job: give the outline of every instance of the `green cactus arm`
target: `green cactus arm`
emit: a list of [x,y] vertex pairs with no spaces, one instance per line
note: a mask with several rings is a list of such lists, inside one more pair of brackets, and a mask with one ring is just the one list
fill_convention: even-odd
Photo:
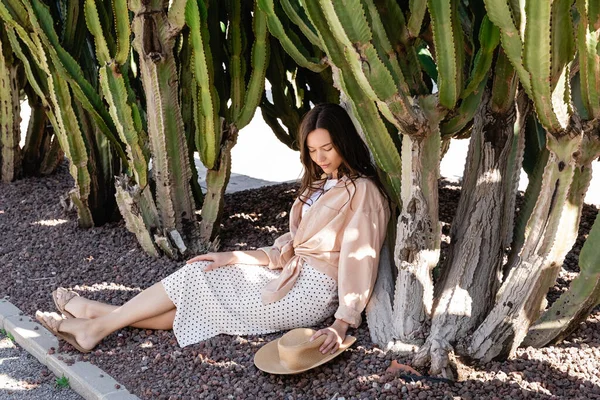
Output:
[[494,68],[494,72],[491,103],[492,103],[492,111],[500,113],[504,113],[514,106],[514,96],[518,80],[515,71],[506,54],[501,48],[498,53],[496,62]]
[[319,5],[336,40],[344,46],[343,54],[349,65],[350,70],[356,78],[362,89],[372,100],[377,101],[378,108],[385,117],[399,128],[410,123],[412,119],[412,99],[405,93],[400,92],[392,75],[378,55],[377,51],[371,42],[372,36],[364,10],[359,0],[352,0],[345,5],[338,2],[332,3],[325,0],[320,0]]
[[61,130],[55,132],[61,141],[61,147],[70,161],[69,169],[71,174],[75,181],[76,188],[70,192],[71,198],[76,204],[77,208],[79,225],[83,227],[89,227],[93,226],[93,219],[88,205],[88,198],[91,188],[91,177],[88,168],[88,158],[86,146],[83,137],[75,112],[72,105],[72,98],[69,92],[69,85],[58,74],[54,74],[51,84],[50,90],[55,102],[55,106],[58,111],[55,115],[60,118]]
[[[54,66],[63,77],[68,80],[75,96],[92,116],[102,132],[110,140],[122,161],[127,167],[128,163],[127,158],[121,144],[114,134],[115,128],[111,118],[103,104],[99,95],[93,87],[84,77],[80,66],[64,48],[60,44],[57,36],[47,7],[38,0],[34,0],[28,6],[29,15],[35,30],[39,35],[52,60]],[[43,52],[40,45],[37,52]]]
[[440,126],[440,132],[443,139],[459,134],[472,120],[480,104],[487,82],[488,73],[480,81],[478,87],[474,90],[463,100],[458,108],[457,114],[450,119],[443,122]]
[[439,101],[441,105],[449,109],[454,108],[462,89],[462,58],[457,55],[462,54],[462,33],[453,28],[458,20],[456,0],[451,2],[440,0],[428,0],[428,5],[429,13],[431,17],[438,72]]
[[267,22],[270,33],[278,39],[285,50],[296,62],[300,66],[307,68],[314,72],[319,72],[328,67],[326,64],[317,59],[309,56],[309,53],[300,42],[292,40],[285,30],[279,18],[275,12],[273,0],[257,0],[259,7],[267,16]]
[[1,17],[7,22],[12,21],[25,29],[30,27],[29,19],[27,13],[27,11],[20,0],[4,0],[2,6],[8,14]]
[[130,26],[129,11],[127,7],[127,0],[113,0],[113,11],[115,18],[115,22],[117,46],[117,52],[115,55],[115,62],[120,65],[124,65],[129,57],[130,49],[130,41],[131,31]]
[[266,15],[255,5],[253,16],[254,41],[251,52],[252,66],[252,70],[242,107],[239,114],[236,119],[235,124],[238,130],[247,125],[253,117],[264,92],[265,78],[269,55],[267,22]]
[[[26,22],[21,23],[11,15],[11,11],[7,8],[3,2],[0,2],[0,18],[6,23],[5,28],[10,27],[16,32],[18,36],[25,44],[30,51],[32,56],[36,63],[40,64],[40,56],[39,51],[36,45],[31,38],[27,29],[31,30],[31,25],[28,18],[25,14]],[[18,2],[19,6],[22,5]]]
[[105,39],[97,9],[95,0],[86,0],[84,9],[85,13],[87,27],[94,38],[96,51],[96,55],[101,66],[107,64],[111,59],[110,52],[107,43]]
[[351,70],[343,49],[343,44],[338,41],[329,26],[325,13],[318,3],[311,1],[305,1],[306,10],[314,25],[319,28],[325,51],[335,66],[334,71],[334,80],[339,83],[341,91],[346,94],[349,100],[354,114],[363,128],[365,139],[372,152],[378,166],[388,176],[391,189],[390,195],[395,204],[401,204],[401,160],[400,155],[382,119],[374,102],[364,91]]
[[518,30],[513,21],[512,12],[507,0],[484,0],[489,19],[500,29],[502,46],[515,70],[524,89],[529,96],[532,97],[531,86],[531,77],[524,67],[522,58],[523,44],[519,29]]
[[[373,36],[373,40],[379,57],[383,62],[395,81],[396,86],[400,88],[400,92],[408,94],[411,93],[408,85],[405,79],[403,71],[398,61],[398,57],[392,46],[385,26],[383,20],[379,11],[372,0],[365,0],[364,3],[366,11],[366,15],[369,24],[372,28]],[[399,29],[402,29],[403,21],[401,20],[395,23],[400,25]],[[412,47],[406,50],[408,54],[412,54]],[[421,74],[419,69],[416,73]],[[402,16],[401,11],[399,16]],[[396,16],[399,14],[392,14]]]
[[78,32],[80,28],[79,19],[81,7],[79,2],[69,2],[66,6],[66,16],[63,27],[64,31],[63,36],[63,44],[70,50],[75,53],[78,53],[75,43],[84,40],[84,37],[77,37],[80,36],[85,36]]
[[383,25],[387,39],[391,44],[390,58],[399,64],[405,81],[409,88],[406,92],[415,95],[424,95],[430,93],[429,89],[423,80],[422,67],[417,52],[418,45],[419,40],[410,41],[410,34],[407,27],[405,18],[402,10],[395,0],[375,0],[365,4],[370,14],[377,13]]
[[600,39],[591,21],[598,21],[600,12],[598,2],[587,0],[577,0],[576,5],[580,18],[578,26],[577,46],[579,61],[581,85],[581,96],[583,104],[590,119],[600,117],[600,64],[597,60],[599,56],[598,49],[600,46]]
[[261,107],[261,113],[265,122],[271,129],[275,135],[280,141],[291,149],[295,149],[294,148],[295,137],[288,134],[288,133],[279,122],[277,117],[275,113],[269,111],[268,108],[263,105]]
[[212,169],[217,161],[221,139],[220,121],[218,115],[218,95],[213,85],[212,63],[207,26],[207,10],[199,7],[199,3],[195,1],[189,1],[186,10],[186,22],[190,28],[190,43],[192,47],[194,75],[198,86],[197,99],[195,113],[198,126],[196,133],[196,143],[203,163],[208,169]]
[[135,180],[142,189],[148,184],[147,175],[148,163],[139,144],[139,139],[133,117],[133,112],[128,102],[127,90],[122,75],[115,69],[115,65],[110,66],[106,65],[100,68],[100,83],[104,97],[109,105],[109,110],[113,119],[116,123],[117,130],[121,139],[126,145],[129,162],[133,169]]
[[230,28],[228,34],[229,62],[229,66],[231,79],[230,94],[231,103],[229,120],[235,120],[238,116],[242,107],[242,103],[244,99],[245,91],[243,65],[243,39],[242,35],[244,34],[242,27],[242,4],[237,0],[227,0],[230,22],[229,20]]
[[314,45],[322,49],[321,41],[314,27],[309,20],[301,6],[298,0],[281,0],[281,6],[288,17],[294,24],[298,26],[307,39]]
[[408,30],[412,37],[418,37],[421,30],[422,24],[427,8],[427,2],[422,0],[409,0],[410,15],[408,23]]
[[552,57],[551,74],[551,88],[553,91],[559,79],[565,66],[569,64],[574,58],[576,49],[575,36],[571,11],[573,0],[554,0],[552,4],[551,31],[551,53]]
[[465,99],[468,96],[480,85],[481,81],[485,79],[491,67],[495,50],[500,42],[500,33],[497,27],[485,16],[482,22],[479,34],[480,47],[474,59],[474,63],[469,81],[466,87],[461,94],[461,98]]
[[552,96],[550,84],[551,66],[551,45],[550,41],[551,37],[551,2],[530,2],[525,5],[527,19],[527,23],[525,29],[524,52],[524,65],[531,77],[531,81],[532,97],[538,118],[540,122],[545,128],[551,132],[555,132],[561,130],[561,126],[554,111],[550,100]]
[[36,64],[31,62],[31,59],[25,54],[13,29],[5,27],[10,44],[15,54],[22,62],[28,82],[36,94],[41,98],[44,105],[47,106],[48,104],[46,100],[46,89],[47,85],[41,74],[34,73],[33,68],[35,68]]
[[[169,2],[170,6],[168,12],[168,19],[170,23],[175,29],[176,32],[178,32],[182,29],[185,24],[185,11],[187,7],[188,0],[173,0]],[[189,0],[194,1],[196,0]]]

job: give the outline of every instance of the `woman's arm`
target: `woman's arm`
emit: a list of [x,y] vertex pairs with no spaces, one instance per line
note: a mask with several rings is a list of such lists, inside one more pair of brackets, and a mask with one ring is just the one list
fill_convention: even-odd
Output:
[[331,353],[332,354],[336,352],[345,339],[347,331],[349,327],[348,323],[340,319],[336,319],[334,323],[329,327],[322,329],[318,331],[311,337],[310,342],[322,335],[328,336],[319,349],[323,354]]
[[200,261],[209,261],[209,263],[204,270],[209,271],[226,265],[237,264],[268,265],[269,263],[269,259],[265,252],[260,250],[250,250],[248,251],[240,251],[224,252],[208,253],[194,257],[186,262],[188,264]]

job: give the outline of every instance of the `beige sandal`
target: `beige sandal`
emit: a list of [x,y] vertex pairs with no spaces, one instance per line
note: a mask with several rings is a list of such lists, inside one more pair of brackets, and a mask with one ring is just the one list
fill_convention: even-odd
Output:
[[66,310],[66,305],[75,297],[79,296],[79,294],[71,290],[70,290],[61,287],[52,292],[52,297],[55,305],[58,311],[68,318],[77,318]]
[[65,319],[64,319],[56,313],[45,313],[38,310],[35,315],[37,320],[49,331],[58,338],[63,340],[72,345],[74,348],[83,353],[88,353],[92,351],[92,349],[86,349],[80,346],[75,337],[75,336],[69,333],[59,331],[60,326]]

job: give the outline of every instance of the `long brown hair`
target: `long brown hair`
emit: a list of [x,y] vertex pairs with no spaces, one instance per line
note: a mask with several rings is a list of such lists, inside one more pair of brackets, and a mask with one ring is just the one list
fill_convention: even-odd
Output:
[[322,179],[323,170],[312,160],[306,144],[309,133],[320,128],[327,130],[331,138],[332,145],[341,157],[343,161],[338,170],[338,177],[347,176],[353,184],[358,177],[366,177],[374,182],[383,196],[387,197],[377,173],[375,166],[372,162],[368,148],[360,136],[346,110],[339,105],[331,103],[323,103],[317,105],[304,115],[298,134],[301,161],[304,167],[304,173],[302,177],[298,197],[304,204],[314,190],[322,190],[319,183]]

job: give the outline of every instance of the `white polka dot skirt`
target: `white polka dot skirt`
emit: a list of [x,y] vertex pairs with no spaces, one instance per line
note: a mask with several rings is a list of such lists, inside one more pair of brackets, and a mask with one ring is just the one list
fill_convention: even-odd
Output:
[[280,270],[271,270],[264,266],[239,264],[231,265],[204,272],[203,268],[209,263],[202,261],[186,265],[161,281],[166,291],[177,308],[173,328],[176,337],[180,346],[184,347],[207,339],[220,334],[241,335],[269,333],[301,327],[310,327],[318,324],[335,313],[338,305],[337,284],[335,280],[305,263],[293,287],[283,299],[269,304],[263,304],[261,300],[261,289],[271,280],[279,276]]

